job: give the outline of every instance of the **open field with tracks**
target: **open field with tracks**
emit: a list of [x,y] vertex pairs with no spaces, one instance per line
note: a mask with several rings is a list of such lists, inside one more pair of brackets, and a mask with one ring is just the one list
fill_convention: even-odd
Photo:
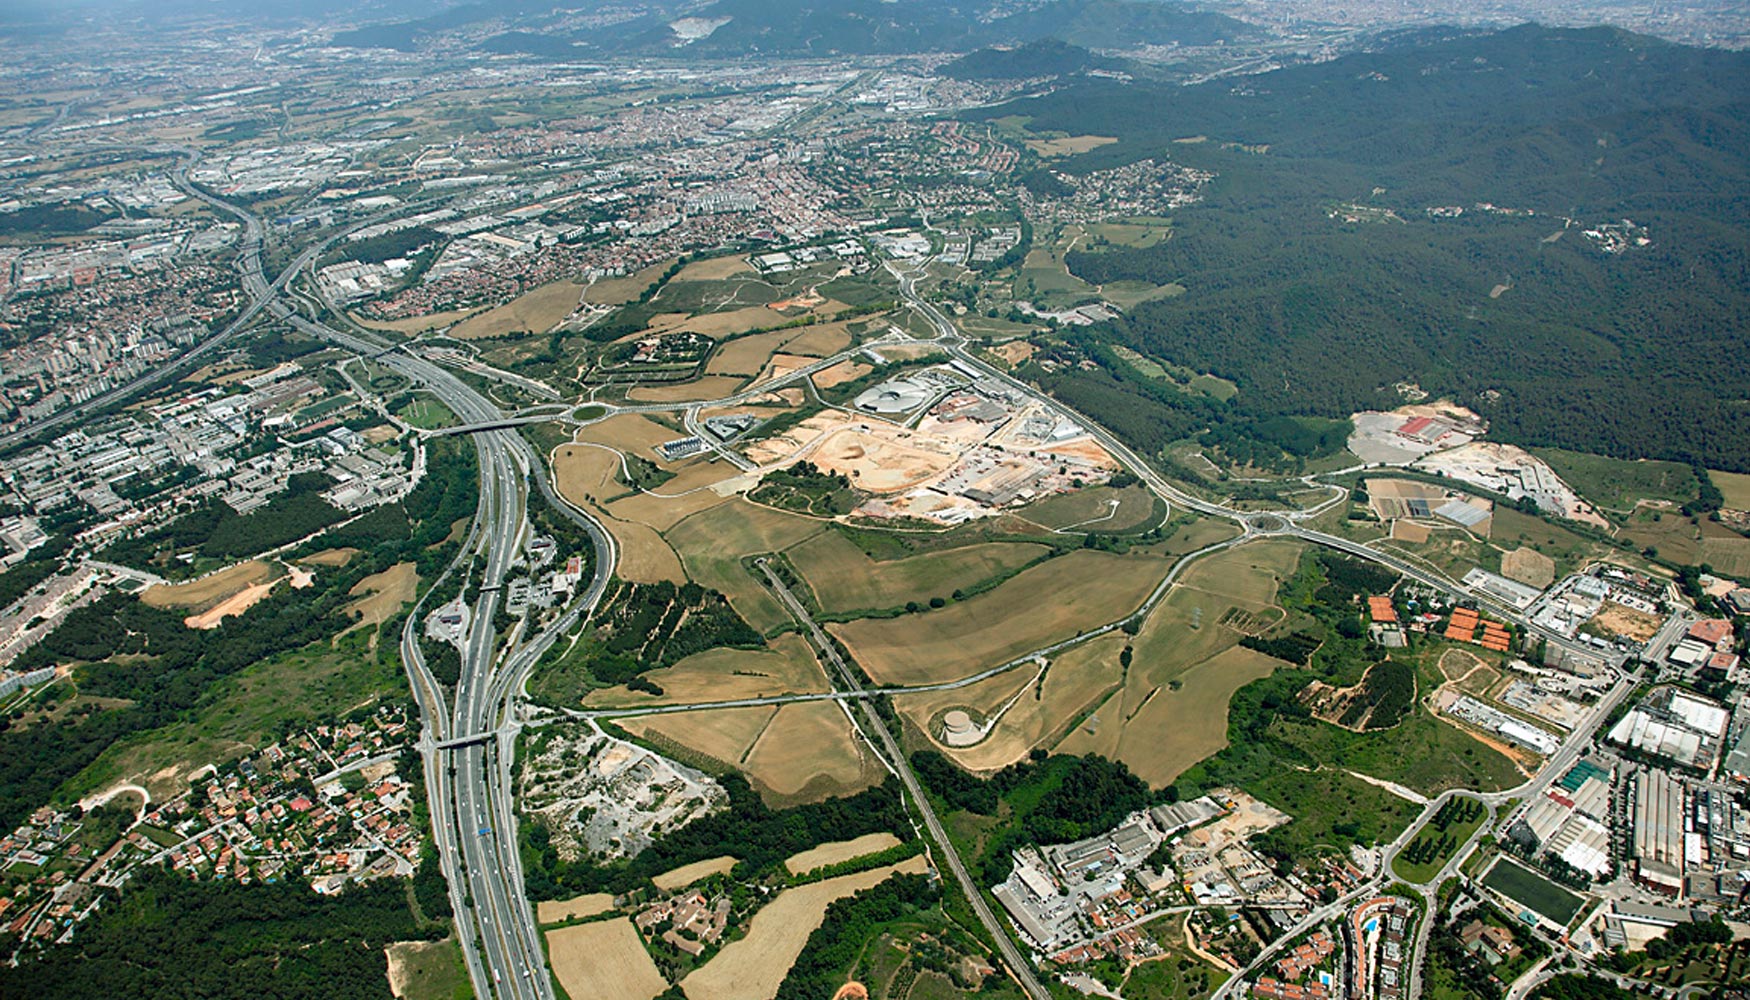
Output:
[[884,620],[864,620],[829,626],[877,683],[912,684],[952,680],[1111,621],[1135,609],[1165,573],[1169,564],[1155,557],[1078,550],[1030,568],[991,591],[941,609]]
[[955,591],[1016,570],[1049,551],[1045,546],[1026,543],[983,543],[888,561],[875,561],[841,533],[829,529],[786,552],[789,559],[808,582],[822,609],[830,612],[898,607],[912,600],[926,602],[933,597],[947,598]]

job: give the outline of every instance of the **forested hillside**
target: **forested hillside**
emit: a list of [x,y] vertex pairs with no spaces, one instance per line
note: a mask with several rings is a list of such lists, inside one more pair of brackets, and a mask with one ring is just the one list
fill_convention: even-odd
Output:
[[1090,82],[978,114],[1026,116],[1031,130],[1117,136],[1121,141],[1068,161],[1061,169],[1082,172],[1162,156],[1219,173],[1200,203],[1178,213],[1172,238],[1142,250],[1096,248],[1069,256],[1071,269],[1092,283],[1132,279],[1183,284],[1186,295],[1144,303],[1105,332],[1152,355],[1238,382],[1236,406],[1252,414],[1345,415],[1356,408],[1394,405],[1399,381],[1455,397],[1492,418],[1499,438],[1630,457],[1706,458],[1724,468],[1750,470],[1750,350],[1750,199],[1750,54],[1685,48],[1608,29],[1573,31],[1528,26],[1490,35],[1418,35],[1401,47],[1253,77],[1182,88]]

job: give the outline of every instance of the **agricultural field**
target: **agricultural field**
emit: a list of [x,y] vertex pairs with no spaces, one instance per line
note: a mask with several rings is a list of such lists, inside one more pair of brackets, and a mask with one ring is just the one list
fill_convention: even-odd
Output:
[[472,1000],[474,995],[458,942],[451,936],[440,941],[415,941],[394,943],[385,948],[391,992],[401,1000]]
[[[681,986],[689,1000],[745,1000],[772,997],[814,930],[819,926],[830,902],[878,884],[895,874],[920,874],[928,870],[927,860],[921,854],[899,864],[786,889],[753,916],[747,935],[726,945],[716,956],[682,980]],[[611,999],[622,994],[601,994]]]
[[1136,774],[1157,787],[1171,782],[1181,771],[1226,745],[1227,705],[1235,691],[1284,664],[1260,653],[1237,647],[1245,633],[1220,623],[1236,608],[1269,622],[1283,614],[1274,604],[1280,584],[1294,574],[1303,548],[1299,543],[1267,540],[1223,550],[1189,566],[1167,597],[1152,611],[1135,639],[1133,658],[1122,689],[1115,693],[1056,748],[1065,753],[1099,753],[1125,762]]
[[585,287],[569,280],[561,280],[538,287],[505,304],[482,312],[463,320],[448,331],[448,336],[461,340],[471,340],[520,334],[541,335],[550,330],[578,308]]
[[822,523],[808,518],[754,505],[739,497],[683,519],[663,536],[674,547],[689,579],[728,595],[731,604],[757,631],[768,632],[791,621],[789,614],[740,564],[744,557],[787,549],[824,530]]
[[862,836],[852,840],[827,843],[797,854],[786,860],[785,866],[792,875],[803,875],[818,868],[841,863],[901,845],[901,841],[891,833],[883,831]]
[[1121,555],[1080,549],[1029,568],[990,591],[941,609],[884,620],[865,620],[829,626],[873,679],[886,685],[938,682],[962,677],[1047,644],[1108,623],[1135,609],[1167,572],[1166,561],[1142,554]]
[[1126,641],[1121,634],[1103,636],[1063,652],[1051,660],[1041,679],[1036,666],[1028,665],[960,690],[895,696],[894,705],[922,731],[928,731],[931,721],[950,708],[969,708],[981,719],[1010,704],[983,740],[969,747],[950,748],[932,739],[933,747],[974,773],[989,773],[1024,759],[1033,748],[1052,749],[1120,687],[1124,674],[1119,654]]
[[643,678],[665,691],[660,696],[644,691],[631,691],[622,685],[593,691],[582,700],[585,707],[599,708],[725,700],[827,691],[826,676],[805,641],[793,632],[771,639],[766,650],[747,650],[723,647],[692,654],[670,667],[647,671]]
[[1151,527],[1155,518],[1156,498],[1142,485],[1133,485],[1121,488],[1102,486],[1061,494],[1033,504],[1018,512],[1020,516],[1047,529],[1105,533],[1118,533]]
[[538,903],[536,907],[537,924],[545,925],[592,917],[611,910],[614,906],[612,893],[589,893],[566,900],[549,900]]
[[651,959],[631,921],[622,917],[549,930],[546,934],[548,961],[564,992],[573,1000],[650,1000],[668,989],[668,985]]
[[870,755],[864,753],[843,708],[834,701],[815,701],[781,705],[770,723],[745,752],[743,768],[748,777],[769,803],[782,806],[850,795],[879,782],[886,773]]
[[822,611],[830,612],[901,607],[908,601],[928,602],[933,597],[949,598],[954,592],[1015,571],[1051,551],[1042,545],[1023,543],[984,543],[886,561],[874,560],[841,532],[828,530],[815,535],[784,553],[809,585]]
[[341,611],[355,620],[355,627],[367,627],[375,630],[415,599],[419,581],[416,564],[408,562],[396,564],[379,573],[364,577],[349,591],[349,595],[357,599]]
[[672,267],[673,261],[663,261],[649,266],[631,275],[617,278],[598,279],[590,284],[583,293],[583,301],[600,305],[622,305],[635,299]]
[[1722,495],[1724,508],[1734,510],[1750,510],[1750,474],[1725,472],[1710,470],[1709,477]]
[[710,876],[730,873],[739,860],[730,856],[721,856],[695,862],[652,877],[652,883],[661,891],[673,891],[687,887]]

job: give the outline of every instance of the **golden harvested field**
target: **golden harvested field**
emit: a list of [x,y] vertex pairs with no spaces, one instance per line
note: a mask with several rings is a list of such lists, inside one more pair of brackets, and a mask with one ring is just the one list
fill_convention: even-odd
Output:
[[750,306],[743,308],[692,316],[673,328],[679,331],[698,333],[708,337],[723,337],[768,328],[786,322],[784,317],[763,306]]
[[786,889],[753,916],[747,935],[726,945],[714,958],[688,975],[680,984],[688,1000],[771,1000],[811,934],[819,927],[829,903],[881,883],[894,874],[922,874],[928,870],[927,860],[921,854],[899,864]]
[[608,893],[592,893],[578,896],[568,900],[549,900],[538,903],[536,910],[537,922],[542,925],[595,916],[613,908],[613,895]]
[[653,877],[652,882],[662,891],[672,891],[683,888],[712,875],[729,873],[739,860],[730,856],[722,856],[692,863]]
[[1702,541],[1702,561],[1712,565],[1716,572],[1742,579],[1750,577],[1750,540],[1740,537],[1732,539],[1705,537]]
[[835,701],[820,701],[783,704],[775,717],[745,754],[744,770],[766,797],[790,804],[851,794],[877,782],[885,773],[861,752],[848,719]]
[[[618,518],[647,525],[659,531],[666,531],[684,518],[724,502],[733,490],[726,487],[723,493],[711,487],[739,477],[733,468],[702,465],[691,468],[660,488],[661,494],[682,493],[686,495],[674,496],[643,493],[620,499],[606,505],[609,513]],[[702,478],[707,482],[682,482]]]
[[668,984],[655,966],[630,920],[623,917],[566,927],[546,932],[548,960],[565,993],[573,1000],[650,1000],[668,989]]
[[431,330],[445,328],[465,319],[477,310],[470,308],[430,314],[394,320],[385,320],[373,319],[351,313],[347,314],[353,321],[369,329],[408,334],[417,334]]
[[1750,510],[1750,474],[1709,470],[1709,477],[1723,496],[1724,508],[1736,510]]
[[1117,138],[1095,135],[1084,135],[1050,139],[1025,140],[1025,145],[1042,157],[1058,157],[1084,153],[1096,148],[1117,142]]
[[755,273],[744,256],[726,256],[694,261],[683,267],[673,280],[677,282],[690,281],[698,282],[723,280],[742,273]]
[[672,261],[662,261],[625,277],[596,280],[584,293],[584,301],[606,305],[622,305],[636,298],[672,265]]
[[654,452],[655,446],[685,435],[636,413],[617,414],[579,430],[578,440],[599,443],[623,452],[633,453],[662,465],[668,465]]
[[349,596],[361,598],[344,607],[343,612],[357,619],[359,625],[377,626],[397,613],[403,605],[415,599],[418,579],[416,563],[397,563],[380,573],[362,578],[349,592]]
[[865,835],[851,840],[823,844],[795,855],[786,860],[785,865],[792,875],[800,875],[828,865],[838,864],[894,847],[900,846],[901,841],[891,833],[885,831]]
[[670,667],[648,672],[647,678],[665,691],[662,697],[631,691],[622,686],[592,691],[582,702],[587,707],[623,707],[631,705],[688,703],[827,691],[826,677],[805,641],[793,632],[772,639],[767,650],[712,649],[688,656]]
[[1059,745],[1060,752],[1076,754],[1101,753],[1126,763],[1137,775],[1159,789],[1194,764],[1226,746],[1228,706],[1234,693],[1246,684],[1269,675],[1285,664],[1259,652],[1236,645],[1180,673],[1181,688],[1175,691],[1163,686],[1132,708],[1130,687],[1114,695],[1098,711],[1100,720],[1096,733],[1089,735],[1084,724]]
[[1521,547],[1503,554],[1501,562],[1503,576],[1534,587],[1546,588],[1554,581],[1556,569],[1553,559],[1529,547]]
[[797,335],[795,330],[780,330],[738,338],[724,343],[715,352],[705,368],[708,376],[729,375],[750,378],[759,373],[771,356]]
[[[629,390],[626,397],[635,402],[686,402],[704,400],[713,400],[732,395],[740,388],[745,379],[737,376],[708,375],[689,382],[656,386],[643,386]],[[670,440],[683,435],[670,432],[666,440]]]
[[679,559],[657,531],[646,524],[617,517],[598,503],[602,498],[623,494],[627,488],[619,481],[620,459],[615,452],[585,445],[562,445],[554,451],[552,461],[558,492],[573,502],[590,508],[601,515],[604,525],[620,548],[620,560],[616,566],[617,576],[632,582],[647,583],[682,579],[682,568]]
[[1235,607],[1267,618],[1275,613],[1273,604],[1279,583],[1294,573],[1303,545],[1295,541],[1267,540],[1226,549],[1190,565],[1166,599],[1152,612],[1135,640],[1134,658],[1125,686],[1099,707],[1095,719],[1078,727],[1058,745],[1064,753],[1100,753],[1125,761],[1138,775],[1157,787],[1169,782],[1183,770],[1224,745],[1227,707],[1235,690],[1279,666],[1280,662],[1238,646],[1242,634],[1219,624],[1224,614]]
[[872,366],[862,362],[847,359],[814,374],[812,380],[818,388],[828,388],[856,380],[872,371]]
[[933,596],[950,597],[955,590],[972,586],[1001,573],[1013,571],[1049,551],[1045,546],[1029,543],[984,543],[884,562],[875,561],[838,531],[829,529],[786,552],[813,590],[822,608],[828,612],[896,607],[914,599],[925,603]]
[[584,445],[562,445],[554,450],[551,459],[558,491],[569,500],[580,505],[587,505],[625,492],[626,487],[620,480],[620,458],[616,452],[600,447]]
[[617,543],[619,557],[614,572],[624,580],[637,583],[652,583],[683,580],[686,576],[681,560],[658,531],[644,524],[617,519],[610,516],[604,518],[604,524]]
[[460,322],[448,332],[449,336],[463,340],[502,336],[518,332],[536,335],[544,334],[578,308],[584,287],[569,280],[562,280],[540,286],[503,305],[493,308]]
[[140,595],[142,602],[153,608],[209,608],[251,586],[269,582],[283,575],[278,567],[259,560],[250,560],[232,565],[196,580],[177,584],[148,586]]
[[1155,557],[1079,550],[1030,568],[991,591],[940,610],[885,620],[866,620],[827,626],[845,642],[875,682],[887,684],[929,683],[962,677],[1084,630],[1110,622],[1135,609],[1165,574],[1169,563]]
[[782,551],[823,530],[823,525],[815,520],[762,507],[738,497],[682,520],[663,536],[678,555],[690,580],[725,593],[734,607],[755,629],[763,632],[792,620],[771,595],[739,563],[744,556]]
[[739,767],[748,751],[778,713],[773,706],[751,706],[742,708],[716,709],[620,719],[621,727],[639,737],[655,734],[730,767]]
[[[1025,758],[1034,747],[1051,748],[1080,716],[1094,708],[1119,686],[1125,674],[1118,658],[1126,639],[1121,633],[1103,636],[1062,653],[1050,663],[1042,685],[1034,686],[1035,668],[1021,667],[1004,677],[1019,678],[992,689],[1003,694],[991,707],[994,711],[1021,682],[1029,686],[981,742],[971,747],[955,749],[937,745],[939,750],[970,770],[983,773],[994,771]],[[923,725],[935,711],[952,707],[941,695],[955,692],[895,696],[894,706]],[[961,695],[993,683],[995,679],[959,691]],[[919,704],[930,704],[928,711],[919,712]],[[964,698],[965,702],[978,707],[983,703]]]
[[784,344],[787,353],[817,357],[826,357],[847,349],[850,345],[850,335],[844,322],[820,324],[808,327]]

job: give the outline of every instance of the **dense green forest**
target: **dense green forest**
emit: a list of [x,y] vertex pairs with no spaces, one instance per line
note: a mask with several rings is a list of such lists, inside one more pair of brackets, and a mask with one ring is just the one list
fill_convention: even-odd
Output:
[[[1160,156],[1217,173],[1200,202],[1177,213],[1173,237],[1152,247],[1071,253],[1070,269],[1092,283],[1131,279],[1185,285],[1185,295],[1148,302],[1096,332],[1166,361],[1229,378],[1241,387],[1233,407],[1258,417],[1288,414],[1332,417],[1399,402],[1393,384],[1410,381],[1481,410],[1502,440],[1559,446],[1620,457],[1703,458],[1717,467],[1750,471],[1750,406],[1742,399],[1750,365],[1741,337],[1750,324],[1750,203],[1737,195],[1750,185],[1750,54],[1685,48],[1609,29],[1563,30],[1528,26],[1490,35],[1424,33],[1405,45],[1247,79],[1183,88],[1087,81],[1039,98],[974,112],[977,117],[1030,116],[1029,129],[1116,136],[1122,140],[1067,161],[1064,170],[1081,173]],[[1583,231],[1627,219],[1651,242],[1610,252]],[[1096,388],[1072,385],[1067,393],[1092,403]],[[1434,217],[1428,208],[1462,207],[1458,217]],[[1120,419],[1096,402],[1095,416]]]
[[194,883],[166,871],[145,870],[124,893],[79,929],[79,948],[52,948],[14,968],[0,966],[0,995],[45,1000],[123,996],[255,1000],[361,1000],[391,997],[384,946],[392,941],[446,935],[447,923],[421,929],[408,902],[407,886],[396,879],[354,886],[336,896],[320,896],[302,884]]

